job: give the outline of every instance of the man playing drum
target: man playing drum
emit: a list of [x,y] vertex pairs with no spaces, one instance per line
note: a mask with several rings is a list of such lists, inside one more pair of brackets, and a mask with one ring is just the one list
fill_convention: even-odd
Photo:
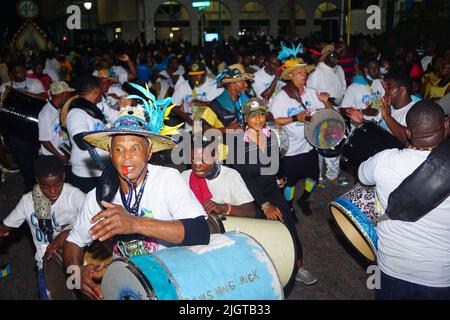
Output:
[[41,156],[34,162],[34,169],[38,184],[34,187],[33,191],[28,193],[23,196],[15,208],[3,222],[0,226],[0,237],[4,237],[8,236],[11,230],[20,227],[25,220],[26,220],[30,228],[36,249],[35,259],[37,263],[39,284],[39,295],[40,299],[48,299],[46,291],[46,285],[44,277],[43,263],[43,259],[50,258],[54,252],[61,248],[68,235],[69,230],[81,210],[86,195],[78,189],[64,182],[65,178],[64,167],[64,162],[53,155],[51,156]]
[[153,153],[175,147],[174,140],[160,134],[162,129],[169,134],[162,122],[167,106],[160,108],[161,101],[157,101],[154,96],[147,92],[151,105],[144,98],[145,109],[141,107],[128,107],[122,110],[112,127],[101,131],[94,131],[87,134],[84,139],[93,145],[109,152],[119,184],[111,186],[112,192],[111,200],[102,195],[96,196],[98,188],[105,189],[102,185],[88,193],[84,206],[65,244],[63,257],[65,267],[76,265],[81,267],[81,291],[92,299],[102,299],[103,297],[98,286],[94,281],[97,272],[105,268],[104,264],[82,266],[85,248],[95,240],[105,241],[112,238],[114,256],[130,257],[155,251],[173,245],[188,245],[209,244],[209,232],[206,220],[206,213],[180,175],[175,169],[151,165],[147,163]]
[[[406,222],[398,220],[387,220],[377,223],[378,242],[377,262],[381,270],[381,287],[376,292],[376,299],[450,299],[450,196],[438,206],[416,222]],[[384,214],[391,193],[426,160],[431,150],[446,140],[448,135],[448,123],[441,107],[433,102],[429,101],[422,101],[417,103],[411,108],[406,117],[407,127],[406,131],[410,144],[404,150],[394,149],[382,151],[361,164],[358,174],[361,182],[366,185],[375,185],[377,197],[377,207],[380,214]],[[420,197],[420,186],[417,186],[417,196]]]

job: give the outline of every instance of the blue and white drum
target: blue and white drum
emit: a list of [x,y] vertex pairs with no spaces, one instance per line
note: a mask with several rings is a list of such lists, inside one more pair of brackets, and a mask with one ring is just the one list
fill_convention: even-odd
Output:
[[251,237],[242,233],[228,232],[224,234],[212,234],[209,245],[171,247],[149,254],[136,256],[129,259],[116,259],[108,267],[102,280],[101,289],[105,299],[110,300],[253,300],[280,300],[284,298],[283,289],[278,274],[270,257],[261,245]]
[[375,261],[376,259],[378,236],[377,237],[376,224],[380,217],[379,210],[377,210],[376,192],[374,187],[367,187],[357,183],[352,189],[329,204],[329,209],[334,219],[344,234],[354,247],[370,261]]

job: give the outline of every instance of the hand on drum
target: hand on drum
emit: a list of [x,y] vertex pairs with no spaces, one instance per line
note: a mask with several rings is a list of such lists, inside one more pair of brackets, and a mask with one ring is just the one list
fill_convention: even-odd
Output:
[[221,214],[227,212],[228,208],[228,206],[224,204],[219,204],[211,200],[207,200],[203,205],[203,206],[205,210],[208,214]]
[[350,118],[352,122],[359,124],[364,122],[363,114],[362,110],[351,108],[346,108],[346,115]]
[[107,209],[100,212],[95,216],[91,219],[91,223],[95,224],[90,230],[93,240],[97,240],[104,241],[116,235],[120,235],[133,234],[133,222],[137,218],[127,212],[124,207],[109,202],[103,201],[100,203]]
[[81,267],[81,291],[90,299],[95,300],[99,300],[103,299],[103,296],[99,286],[95,281],[100,281],[102,276],[98,273],[107,267],[103,262],[99,265],[89,264]]
[[284,222],[281,212],[276,206],[270,205],[263,211],[264,214],[268,220],[279,220],[282,222]]
[[52,258],[53,254],[63,247],[64,243],[68,236],[70,232],[70,230],[65,230],[60,233],[48,246],[44,255],[44,259],[49,260]]

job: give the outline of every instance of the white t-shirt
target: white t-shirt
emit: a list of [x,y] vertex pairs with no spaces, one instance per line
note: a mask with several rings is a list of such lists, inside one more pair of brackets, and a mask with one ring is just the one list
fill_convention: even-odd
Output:
[[[406,222],[390,220],[380,222],[377,227],[377,233],[379,237],[377,259],[381,270],[390,276],[410,282],[431,287],[450,287],[450,196],[436,208],[422,218],[415,222]],[[425,161],[430,152],[410,149],[399,150],[391,149],[379,153],[361,164],[358,174],[361,182],[367,185],[376,185],[376,194],[384,211],[387,206],[390,193],[396,189],[404,179],[410,175],[413,171]],[[420,196],[420,190],[417,190],[417,195]]]
[[[61,155],[65,155],[57,148],[64,142],[68,142],[68,137],[65,137],[62,129],[60,123],[59,112],[49,101],[43,108],[40,112],[38,118],[39,137],[39,141],[49,141],[58,151]],[[40,150],[43,155],[54,155],[49,151],[48,151],[42,144]]]
[[[94,131],[98,131],[103,129],[105,125],[103,122],[90,116],[83,110],[77,108],[69,111],[66,122],[71,144],[72,145],[71,156],[72,171],[76,176],[85,178],[100,177],[102,172],[90,155],[88,151],[79,149],[73,138],[76,135],[83,132]],[[100,102],[96,106],[103,112],[108,122],[113,122],[118,112],[112,109],[107,105]],[[96,148],[99,156],[103,161],[109,159],[109,152]]]
[[[13,211],[7,216],[3,222],[7,226],[13,228],[17,228],[21,226],[24,221],[28,222],[36,249],[35,259],[39,268],[43,268],[42,259],[49,243],[47,237],[40,229],[38,223],[34,208],[34,204],[32,198],[32,193],[30,192],[23,196]],[[83,192],[69,184],[65,183],[61,194],[57,201],[51,207],[52,213],[53,239],[62,231],[73,225],[77,216],[81,211],[82,205],[85,199],[85,195]]]
[[382,85],[380,80],[377,79],[373,81],[372,86],[355,83],[351,84],[347,89],[341,104],[341,108],[346,108],[365,109],[370,106],[375,99],[379,99],[385,96],[385,91]]
[[[304,123],[298,122],[294,123],[290,123],[284,126],[289,138],[289,149],[285,156],[293,156],[311,151],[313,148],[306,139],[305,136]],[[283,89],[275,98],[269,109],[275,118],[282,118],[291,117],[305,111],[303,107],[295,100],[290,98]],[[325,108],[324,104],[318,99],[316,91],[309,88],[305,88],[305,91],[301,98],[308,111],[313,112],[320,109]]]
[[[128,72],[121,66],[112,66],[110,69],[110,76],[112,77],[116,77],[121,85],[128,81]],[[96,77],[98,76],[98,70],[96,70],[91,74]]]
[[341,66],[337,65],[334,69],[321,61],[317,66],[314,72],[308,77],[307,86],[310,88],[314,89],[318,92],[325,92],[329,94],[331,98],[335,98],[338,103],[340,103],[345,93],[346,89],[346,85],[345,74]]
[[[158,73],[165,78],[164,80],[160,78],[157,79],[157,82],[166,82],[169,86],[170,87],[174,87],[175,85],[172,80],[172,78],[171,78],[166,70],[164,70]],[[185,71],[185,70],[184,66],[180,65],[179,65],[178,69],[172,74],[176,76],[176,75],[180,76],[180,78],[184,75]]]
[[[265,70],[265,68],[263,68],[254,73],[254,81],[252,85],[253,89],[255,93],[258,98],[263,99],[262,94],[263,92],[268,89],[275,78],[275,75],[269,75]],[[279,93],[286,83],[280,80],[279,80],[276,85],[274,92],[269,101],[268,105],[269,105],[274,102],[273,101],[274,97]]]
[[[148,165],[148,175],[139,209],[140,216],[143,217],[165,221],[171,221],[194,218],[201,216],[206,217],[206,213],[192,192],[186,184],[178,171],[172,168],[150,165]],[[96,188],[88,193],[81,214],[79,215],[67,240],[81,247],[89,246],[93,241],[89,231],[93,226],[90,221],[97,214],[102,210],[99,206],[96,199]],[[165,248],[170,245],[159,240],[153,239],[148,239],[146,246],[149,252]],[[118,191],[113,201],[114,204],[122,205],[120,192]],[[134,195],[131,202],[133,205],[135,200]],[[141,185],[136,188],[139,192]],[[117,254],[116,250],[113,251]]]
[[[395,109],[395,108],[391,106],[391,114],[392,118],[396,120],[399,124],[405,127],[407,126],[406,121],[406,116],[409,110],[413,107],[416,102],[417,101],[411,101],[409,104],[400,109]],[[384,120],[385,119],[381,119],[381,114],[380,117],[380,126],[391,133],[392,133],[388,126]]]
[[[210,180],[206,179],[207,185],[210,191],[213,196],[212,201],[221,204],[228,203],[235,206],[253,202],[254,200],[240,174],[235,170],[225,166],[221,166],[221,172],[217,178]],[[189,181],[192,170],[186,170],[181,174],[189,186]]]
[[10,81],[1,85],[0,88],[0,94],[4,92],[5,91],[7,86],[11,86],[15,89],[20,90],[31,93],[36,94],[46,93],[46,92],[42,84],[39,80],[30,78],[26,78],[26,80],[21,82]]

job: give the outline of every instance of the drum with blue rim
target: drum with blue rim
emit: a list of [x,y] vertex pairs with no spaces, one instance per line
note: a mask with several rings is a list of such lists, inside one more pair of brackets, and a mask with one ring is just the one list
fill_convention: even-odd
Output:
[[367,187],[357,183],[351,190],[336,199],[329,204],[329,209],[335,221],[351,244],[365,257],[371,261],[375,261],[376,259],[378,237],[376,229],[377,221],[380,221],[380,211],[377,207],[376,193],[374,187]]

